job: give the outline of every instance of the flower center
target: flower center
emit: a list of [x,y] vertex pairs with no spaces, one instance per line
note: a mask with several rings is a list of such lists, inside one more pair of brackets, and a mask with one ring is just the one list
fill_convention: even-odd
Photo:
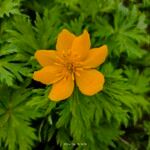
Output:
[[69,63],[66,65],[68,71],[71,73],[73,73],[74,72],[74,68],[73,64]]
[[71,74],[73,81],[75,76],[79,76],[81,71],[83,70],[82,63],[80,60],[80,59],[79,55],[75,54],[71,54],[71,52],[69,51],[64,53],[63,53],[60,55],[58,55],[56,64],[62,67],[63,69],[62,73],[64,77],[68,77],[69,74],[70,76]]

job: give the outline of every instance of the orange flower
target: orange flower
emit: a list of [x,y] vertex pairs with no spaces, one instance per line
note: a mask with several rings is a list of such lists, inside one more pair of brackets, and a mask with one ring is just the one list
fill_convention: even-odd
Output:
[[41,70],[34,72],[33,79],[47,85],[52,84],[52,88],[49,94],[49,98],[54,101],[58,101],[63,100],[69,97],[70,97],[73,92],[75,83],[76,83],[80,91],[84,94],[90,96],[95,94],[103,89],[104,82],[104,78],[103,74],[96,70],[95,68],[102,64],[105,60],[106,57],[108,53],[107,46],[105,45],[98,48],[96,48],[90,49],[91,44],[90,43],[90,38],[88,33],[85,29],[84,31],[80,36],[76,36],[68,31],[69,30],[64,29],[58,36],[56,47],[56,51],[54,50],[40,50],[36,51],[35,56],[35,57],[43,68]]

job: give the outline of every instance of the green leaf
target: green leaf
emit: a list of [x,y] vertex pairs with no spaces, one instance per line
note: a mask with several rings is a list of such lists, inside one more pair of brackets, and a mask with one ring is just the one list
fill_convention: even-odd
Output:
[[0,18],[4,17],[4,15],[9,16],[11,15],[9,14],[19,14],[20,13],[19,10],[20,5],[21,1],[22,0],[0,0]]
[[150,78],[149,78],[145,75],[143,74],[145,73],[139,73],[139,70],[134,70],[134,69],[130,67],[131,68],[126,68],[125,73],[126,74],[131,85],[131,87],[130,87],[133,93],[138,94],[143,94],[148,92],[149,90]]
[[31,119],[34,119],[38,117],[39,115],[39,113],[35,111],[30,107],[29,108],[26,104],[31,94],[29,91],[22,88],[18,89],[13,89],[6,86],[0,86],[0,96],[1,94],[0,101],[0,143],[4,142],[5,143],[5,147],[8,147],[8,150],[13,150],[17,149],[17,146],[20,150],[24,150],[31,149],[32,144],[33,146],[33,141],[36,140],[35,129],[34,130],[31,126]]
[[[27,68],[23,63],[22,65],[22,62],[19,64],[15,62],[16,60],[15,54],[10,54],[12,55],[6,55],[1,57],[0,62],[0,81],[1,83],[5,83],[10,86],[12,86],[14,83],[14,81],[19,80],[17,81],[23,82],[23,76],[22,78],[23,74],[25,76],[29,76],[30,70],[28,69]],[[18,61],[20,61],[19,59]]]
[[121,4],[118,4],[118,6],[116,9],[115,13],[113,13],[113,18],[110,18],[110,16],[106,15],[104,17],[100,17],[95,25],[96,33],[93,34],[98,38],[104,39],[105,40],[101,43],[103,44],[107,44],[109,48],[109,52],[114,54],[115,55],[120,56],[120,54],[124,52],[127,53],[130,58],[138,58],[143,56],[144,55],[144,51],[140,47],[141,45],[149,42],[148,37],[148,35],[146,31],[147,25],[145,21],[146,20],[145,15],[145,14],[140,12],[137,8],[136,6],[132,6],[132,9],[129,9]]
[[13,28],[6,31],[9,33],[10,38],[9,41],[13,44],[11,45],[16,45],[18,50],[22,52],[26,52],[28,54],[33,55],[34,52],[37,48],[38,50],[38,45],[35,35],[35,33],[32,26],[31,22],[28,17],[29,16],[22,15],[19,15],[15,16],[13,21],[12,23],[12,27],[10,28]]

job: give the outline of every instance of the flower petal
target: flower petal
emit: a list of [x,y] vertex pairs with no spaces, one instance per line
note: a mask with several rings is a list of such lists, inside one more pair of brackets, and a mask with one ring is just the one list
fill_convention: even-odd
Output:
[[106,45],[104,45],[98,48],[94,48],[90,50],[89,49],[89,54],[87,58],[83,63],[86,68],[95,68],[102,64],[105,60],[108,54],[108,49]]
[[73,42],[71,52],[74,54],[79,55],[80,59],[81,60],[87,57],[88,53],[89,48],[90,50],[90,46],[91,46],[89,33],[85,30],[84,30],[83,34],[79,35],[81,36],[76,37],[74,41]]
[[53,85],[49,95],[50,100],[55,101],[59,101],[64,100],[69,97],[70,97],[73,91],[74,87],[74,82],[71,77],[72,76],[68,76],[68,78],[64,78],[56,83],[54,84]]
[[47,84],[48,85],[56,82],[60,80],[63,76],[60,75],[61,69],[55,66],[47,66],[38,71],[35,71],[33,75],[33,79],[40,82],[44,84]]
[[37,59],[40,64],[40,65],[44,67],[45,66],[51,65],[55,62],[56,56],[56,52],[53,50],[37,50],[35,54],[35,58]]
[[57,40],[56,49],[59,50],[66,51],[64,50],[69,50],[72,46],[73,40],[75,39],[75,35],[68,31],[69,30],[63,29],[58,36]]
[[83,72],[79,75],[81,76],[76,76],[76,81],[80,91],[84,94],[90,96],[95,94],[103,89],[104,79],[104,78],[103,74],[98,71],[94,69],[91,69],[87,70],[81,71]]

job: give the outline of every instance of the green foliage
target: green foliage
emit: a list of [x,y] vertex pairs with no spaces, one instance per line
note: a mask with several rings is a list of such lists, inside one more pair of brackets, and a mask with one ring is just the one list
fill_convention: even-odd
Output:
[[149,129],[150,125],[150,121],[145,121],[144,124],[144,128],[148,136],[148,140],[147,149],[148,150],[150,149],[150,127]]
[[[56,123],[56,127],[60,130],[62,130],[65,126],[66,133],[67,131],[68,127],[70,131],[70,136],[67,134],[68,133],[63,134],[58,131],[57,136],[58,143],[63,146],[64,150],[67,143],[71,145],[75,144],[79,149],[82,149],[85,145],[87,150],[92,148],[97,149],[101,147],[106,150],[108,142],[109,143],[111,143],[111,141],[117,139],[121,133],[119,129],[117,128],[119,127],[117,122],[115,121],[114,125],[107,123],[105,123],[105,114],[103,114],[103,108],[100,108],[102,104],[100,105],[101,101],[104,101],[98,97],[94,97],[90,99],[90,98],[84,96],[79,93],[78,89],[76,89],[76,90],[70,99],[62,104],[58,108],[60,111],[59,115],[61,115]],[[99,106],[99,108],[98,113],[96,110],[95,112],[97,106]],[[111,132],[108,131],[108,127],[110,131],[111,129]],[[73,137],[72,141],[70,137]],[[66,141],[63,140],[66,139]]]
[[[54,45],[56,38],[56,36],[59,30],[59,23],[60,13],[58,10],[56,13],[57,8],[54,8],[48,11],[47,8],[44,12],[43,17],[41,17],[37,12],[36,16],[36,20],[34,21],[35,25],[36,26],[32,26],[32,24],[28,16],[24,15],[16,15],[13,19],[12,23],[12,27],[9,29],[7,29],[8,34],[10,37],[9,42],[10,40],[11,44],[16,46],[20,53],[26,53],[30,55],[31,56],[33,56],[33,53],[38,49],[47,49],[51,46],[55,46]],[[55,19],[53,16],[55,13]]]
[[[150,7],[149,0],[144,0],[140,1],[134,0],[128,0],[126,1],[120,0],[57,0],[46,1],[39,0],[0,0],[0,150],[19,150],[42,149],[46,150],[55,149],[71,150],[75,149],[80,150],[86,149],[87,150],[127,150],[150,149],[150,120],[149,116],[150,110],[150,100],[149,96],[150,88],[150,55],[149,51],[150,41],[149,28],[150,24],[148,11]],[[32,80],[33,72],[39,69],[39,65],[34,57],[35,51],[39,49],[55,49],[57,35],[63,28],[67,28],[78,36],[85,29],[89,30],[92,47],[98,47],[104,44],[108,45],[109,53],[107,60],[98,70],[104,74],[105,78],[105,83],[103,91],[93,96],[86,96],[81,94],[77,87],[75,89],[71,97],[64,101],[55,103],[49,100],[48,96],[51,86],[45,86],[38,82]]]
[[[32,58],[35,51],[35,50],[40,49],[48,49],[50,45],[54,47],[54,44],[56,40],[56,36],[59,30],[59,15],[60,17],[59,12],[56,13],[55,18],[51,15],[57,10],[54,7],[51,11],[45,10],[44,15],[41,19],[40,15],[38,13],[36,14],[35,27],[32,26],[31,22],[28,17],[29,16],[23,15],[17,15],[8,23],[12,23],[12,25],[8,26],[2,24],[2,32],[1,30],[2,37],[5,33],[5,35],[4,39],[0,39],[3,40],[1,41],[2,45],[0,51],[1,53],[0,58],[1,56],[0,63],[0,79],[2,83],[5,83],[11,86],[13,85],[13,83],[16,79],[20,81],[24,81],[23,80],[22,76],[27,76],[27,77],[31,76],[31,69],[34,68],[34,63],[32,63],[33,58]],[[4,42],[7,38],[8,43],[5,44]],[[6,35],[5,32],[6,32],[8,33]],[[58,20],[54,20],[57,18]],[[54,29],[57,28],[57,30]]]
[[147,25],[145,22],[145,14],[140,12],[139,11],[136,6],[132,6],[132,8],[129,12],[129,8],[127,8],[121,4],[119,4],[116,8],[116,10],[113,14],[113,21],[108,19],[108,15],[104,15],[103,17],[99,17],[98,20],[96,27],[95,25],[96,31],[95,36],[98,37],[104,38],[103,44],[104,43],[108,44],[109,48],[111,51],[113,53],[118,56],[123,52],[125,52],[129,55],[127,56],[133,58],[138,57],[142,57],[144,53],[145,52],[141,49],[140,45],[142,45],[149,42],[149,39],[145,29],[146,29]]
[[26,105],[26,104],[28,100],[31,95],[31,92],[28,90],[21,88],[19,88],[13,89],[6,86],[1,86],[0,89],[0,96],[1,94],[0,103],[0,141],[2,142],[0,142],[2,145],[5,141],[5,146],[3,147],[8,147],[9,150],[20,149],[20,150],[24,150],[31,149],[31,147],[33,144],[33,140],[36,140],[35,129],[30,126],[31,124],[31,119],[34,119],[38,117],[39,116],[38,112],[32,110],[34,109],[30,107]]
[[4,17],[4,15],[9,16],[11,15],[9,14],[19,14],[20,13],[19,9],[21,1],[22,0],[0,0],[0,9],[1,7],[0,12],[0,18]]
[[132,87],[130,87],[133,93],[138,94],[143,94],[148,92],[149,90],[150,78],[148,78],[148,76],[143,73],[145,72],[139,73],[139,70],[135,70],[132,68],[127,68],[125,71],[126,76],[127,75],[129,83],[130,81],[130,86]]
[[66,0],[60,1],[62,0],[56,0],[56,2],[57,2],[68,7],[72,9],[78,13],[79,13],[85,16],[92,16],[92,18],[95,18],[98,13],[101,12],[108,12],[114,9],[114,7],[116,4],[117,3],[113,0],[93,0],[95,1],[86,0],[86,2],[83,0],[75,0],[69,1],[71,0]]
[[10,86],[13,86],[15,82],[16,81],[23,82],[23,76],[29,76],[30,69],[26,68],[26,64],[23,64],[23,60],[17,52],[17,50],[15,46],[10,45],[9,41],[8,43],[7,35],[5,33],[5,28],[6,28],[5,24],[2,23],[0,26],[1,26],[1,30],[0,35],[1,35],[0,44],[0,82],[6,84]]
[[15,60],[14,56],[12,60],[12,58],[13,54],[10,58],[9,56],[7,57],[1,58],[0,63],[0,79],[1,83],[5,83],[10,86],[13,86],[14,80],[16,80],[17,78],[18,81],[23,82],[23,77],[24,75],[27,76],[28,70],[27,68],[24,68],[24,65],[15,66],[18,64],[16,63],[15,63],[12,62],[14,58]]

